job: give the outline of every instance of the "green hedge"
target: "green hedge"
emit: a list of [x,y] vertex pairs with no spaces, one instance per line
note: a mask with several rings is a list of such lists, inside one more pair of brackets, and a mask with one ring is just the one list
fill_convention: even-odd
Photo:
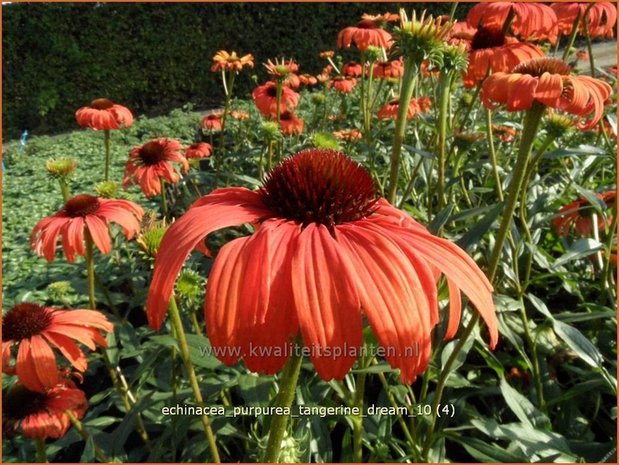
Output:
[[[265,79],[261,63],[272,57],[293,57],[300,63],[302,72],[317,73],[324,63],[316,55],[320,51],[334,48],[338,31],[355,23],[363,12],[381,13],[388,11],[396,12],[400,4],[393,3],[88,3],[16,3],[3,6],[3,129],[5,138],[15,138],[25,129],[35,134],[64,131],[75,128],[74,111],[97,97],[108,97],[131,108],[135,114],[161,114],[189,102],[200,107],[211,107],[219,104],[223,98],[218,76],[210,72],[211,58],[218,49],[254,54],[257,66],[253,73],[245,73],[238,79],[238,96],[248,95],[254,85],[251,79],[252,74]],[[437,14],[447,13],[451,4],[411,4],[404,6],[420,10],[426,8]]]

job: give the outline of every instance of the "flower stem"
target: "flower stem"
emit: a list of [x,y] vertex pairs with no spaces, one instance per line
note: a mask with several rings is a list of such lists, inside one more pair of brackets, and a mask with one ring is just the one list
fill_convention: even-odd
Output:
[[581,14],[579,10],[574,21],[571,32],[562,57],[562,60],[565,61],[569,58],[579,27],[578,27],[581,20]]
[[89,231],[85,229],[85,256],[87,268],[88,295],[89,299],[89,308],[94,310],[96,309],[95,290],[95,275],[94,270],[93,247],[93,240],[91,235]]
[[438,102],[437,135],[437,150],[438,172],[437,188],[438,202],[438,211],[441,211],[445,205],[445,180],[446,148],[447,120],[448,111],[449,94],[451,79],[451,73],[445,72],[441,72],[440,76]]
[[[526,174],[526,170],[531,152],[545,108],[541,103],[534,102],[532,106],[525,114],[521,139],[517,157],[507,195],[506,203],[487,273],[489,281],[494,283],[504,243],[512,224],[513,216]],[[464,329],[454,349],[445,364],[438,381],[434,397],[431,417],[422,456],[426,458],[432,443],[434,430],[436,425],[436,412],[441,400],[444,387],[453,365],[464,345],[472,333],[480,318],[479,313],[475,312],[468,324]]]
[[[195,399],[199,407],[204,407],[204,402],[196,374],[190,357],[189,348],[179,310],[173,295],[170,301],[169,308],[170,320],[173,327],[176,332],[182,358],[185,365]],[[210,448],[213,461],[217,463],[221,462],[214,433],[210,424],[209,418],[205,415],[201,415],[201,419],[205,435]]]
[[[65,413],[69,418],[73,426],[86,443],[90,437],[88,432],[84,426],[73,414],[70,410],[65,410]],[[95,456],[99,462],[104,463],[109,463],[110,461],[108,457],[105,454],[93,441],[94,451]]]
[[59,177],[59,183],[62,197],[64,202],[66,203],[69,199],[70,195],[69,186],[66,178],[61,177],[60,179]]
[[109,172],[111,159],[110,140],[110,130],[105,128],[104,132],[104,136],[105,158],[105,165],[104,180],[107,181],[109,180]]
[[35,439],[36,450],[37,462],[40,463],[49,463],[48,460],[46,450],[45,440],[43,439]]
[[[279,391],[276,401],[276,406],[286,408],[292,405],[295,395],[296,387],[302,363],[302,354],[298,350],[293,350],[293,353],[287,362],[282,371],[279,382]],[[288,424],[289,416],[285,415],[277,415],[272,417],[266,451],[263,459],[265,463],[277,463],[279,458],[282,443]]]
[[165,219],[168,215],[168,209],[166,195],[166,183],[164,179],[160,177],[161,201],[162,217]]
[[402,79],[402,87],[400,93],[398,115],[396,121],[394,139],[390,163],[389,189],[386,197],[391,204],[395,203],[397,189],[402,145],[404,140],[407,120],[408,107],[412,97],[417,77],[418,66],[411,59],[404,59],[404,71]]

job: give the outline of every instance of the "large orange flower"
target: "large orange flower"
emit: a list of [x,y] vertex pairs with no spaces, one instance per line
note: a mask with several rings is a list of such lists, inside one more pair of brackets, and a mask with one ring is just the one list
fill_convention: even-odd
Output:
[[73,382],[65,379],[44,393],[32,391],[20,384],[13,385],[2,397],[2,427],[3,433],[10,437],[18,433],[29,438],[44,440],[48,438],[57,439],[65,435],[71,425],[67,410],[71,412],[78,420],[83,418],[88,405],[84,392],[76,388]]
[[133,116],[130,110],[123,106],[116,104],[108,99],[100,98],[93,101],[90,106],[81,107],[77,110],[75,115],[78,124],[83,127],[88,127],[97,130],[106,130],[119,129],[123,125],[129,128],[133,122]]
[[171,184],[180,181],[180,175],[171,163],[177,163],[181,165],[183,172],[188,172],[189,164],[181,153],[182,147],[180,142],[172,139],[159,138],[151,140],[147,143],[132,149],[129,154],[129,158],[125,166],[125,177],[122,184],[126,188],[133,182],[138,183],[146,196],[150,197],[161,193],[161,179]]
[[[591,237],[593,232],[593,209],[586,198],[581,197],[576,200],[565,205],[557,212],[557,216],[552,221],[552,226],[558,235],[563,236],[567,236],[572,226],[574,226],[576,231],[581,235]],[[613,214],[610,212],[614,210],[616,199],[616,190],[596,194],[596,196],[605,203],[610,211],[606,218],[599,216],[597,218],[597,225],[599,230],[603,230],[609,226],[612,222]]]
[[[277,112],[277,84],[272,81],[268,81],[268,82],[258,87],[252,92],[252,96],[257,108],[263,116],[270,117],[274,117]],[[280,113],[287,111],[294,111],[298,104],[299,103],[300,95],[285,85],[283,84],[280,103]]]
[[254,59],[251,54],[247,54],[241,57],[239,57],[235,51],[231,53],[220,49],[213,57],[213,64],[211,68],[212,72],[229,71],[240,72],[245,67],[254,68]]
[[561,60],[550,58],[537,58],[523,63],[517,66],[509,73],[499,72],[488,77],[484,83],[480,94],[483,104],[488,108],[494,108],[501,104],[506,104],[508,111],[517,111],[530,109],[534,102],[538,102],[548,107],[555,108],[581,117],[576,124],[579,129],[590,129],[595,126],[602,116],[605,102],[611,94],[612,90],[607,83],[588,76],[570,76],[571,67]]
[[537,57],[543,57],[544,53],[536,45],[520,42],[513,38],[506,37],[502,30],[496,26],[478,28],[471,40],[468,53],[469,63],[467,70],[463,77],[464,85],[469,88],[474,86],[485,79],[489,73],[506,72],[522,62]]
[[54,259],[58,237],[62,235],[62,247],[67,259],[71,264],[75,259],[75,254],[83,256],[85,252],[84,243],[84,233],[88,233],[99,250],[106,255],[112,248],[108,223],[113,222],[118,223],[122,228],[127,238],[131,239],[140,229],[140,221],[143,215],[143,210],[139,205],[127,200],[100,198],[85,194],[80,194],[69,199],[61,210],[54,214],[39,221],[33,229],[30,240],[31,246],[39,256],[44,256],[50,262]]
[[348,48],[354,43],[359,50],[364,51],[370,46],[381,47],[387,51],[391,46],[392,35],[379,27],[376,22],[370,19],[364,19],[355,26],[351,26],[345,28],[339,32],[336,45],[340,48]]
[[379,61],[375,63],[373,70],[373,78],[383,78],[387,79],[394,78],[399,78],[403,76],[403,71],[404,71],[402,58],[391,61]]
[[303,130],[304,125],[304,121],[293,113],[285,111],[280,116],[280,126],[282,133],[286,135],[301,134]]
[[539,3],[532,3],[524,2],[520,3],[504,2],[481,2],[472,7],[467,16],[467,23],[474,27],[490,27],[504,29],[506,21],[511,18],[510,30],[524,40],[548,40],[555,43],[558,35],[557,18],[555,13],[549,6]]
[[20,303],[9,310],[2,318],[2,371],[11,374],[16,373],[22,383],[30,390],[42,392],[55,386],[61,379],[52,347],[56,348],[73,367],[80,372],[84,372],[87,367],[86,357],[74,340],[86,345],[90,350],[95,350],[97,345],[107,347],[106,341],[101,335],[99,331],[109,332],[113,330],[113,326],[102,313],[94,310],[60,310],[29,303]]
[[207,158],[212,154],[212,147],[210,144],[202,142],[198,142],[190,145],[185,151],[184,156],[187,160]]
[[570,35],[577,17],[579,17],[578,26],[578,31],[583,35],[586,23],[588,32],[591,37],[603,37],[610,38],[614,36],[614,29],[617,18],[617,13],[616,8],[612,3],[606,2],[595,2],[593,3],[554,3],[550,5],[556,14],[558,19],[558,25],[559,33],[563,35]]
[[432,235],[420,224],[378,196],[370,174],[344,154],[330,150],[310,149],[289,157],[270,172],[262,188],[255,192],[241,187],[219,189],[199,199],[165,234],[157,256],[147,304],[147,314],[151,327],[158,329],[162,324],[177,276],[188,254],[213,231],[246,223],[254,224],[255,234],[232,241],[222,247],[215,259],[206,287],[205,316],[210,341],[224,363],[231,365],[242,357],[250,370],[274,374],[281,368],[290,354],[290,345],[299,331],[319,375],[326,380],[343,378],[353,365],[362,344],[363,314],[367,318],[391,365],[400,369],[402,381],[410,382],[427,367],[431,352],[431,333],[439,319],[436,282],[442,271],[446,276],[451,299],[447,336],[452,337],[457,330],[461,311],[460,289],[470,298],[489,326],[491,346],[495,345],[498,335],[491,285],[470,257],[453,243]]

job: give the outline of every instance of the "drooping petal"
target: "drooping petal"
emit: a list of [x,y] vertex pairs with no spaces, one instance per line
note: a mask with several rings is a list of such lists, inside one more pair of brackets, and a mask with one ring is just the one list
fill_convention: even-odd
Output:
[[216,230],[249,222],[253,222],[263,217],[273,216],[273,212],[263,205],[257,193],[243,188],[226,188],[217,190],[195,202],[187,212],[169,228],[162,240],[158,254],[155,261],[155,267],[147,302],[147,314],[149,323],[152,328],[157,330],[161,326],[173,289],[175,279],[188,255],[195,248],[198,243],[210,233]]
[[306,227],[297,239],[292,260],[292,286],[295,305],[304,342],[309,348],[310,357],[320,376],[326,380],[343,378],[355,362],[362,340],[360,304],[356,286],[349,276],[352,263],[344,248],[332,237],[325,226],[312,223]]
[[56,347],[71,364],[77,371],[84,372],[87,368],[87,360],[84,354],[74,342],[72,339],[62,334],[56,333],[42,332],[43,335],[47,341]]
[[104,254],[110,253],[112,249],[112,245],[107,224],[102,219],[95,215],[87,215],[84,219],[86,226],[95,246]]
[[20,343],[17,356],[16,369],[17,376],[24,385],[29,389],[35,391],[42,392],[52,387],[57,384],[59,377],[55,359],[53,352],[47,343],[43,340],[41,336],[34,336],[29,339],[23,339]]

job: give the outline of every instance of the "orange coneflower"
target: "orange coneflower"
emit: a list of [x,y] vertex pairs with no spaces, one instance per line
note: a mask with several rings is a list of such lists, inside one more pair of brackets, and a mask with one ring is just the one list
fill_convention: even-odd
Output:
[[520,63],[530,59],[544,56],[543,51],[533,44],[520,42],[514,38],[506,37],[502,30],[494,27],[480,27],[475,33],[470,43],[468,55],[469,61],[467,70],[463,77],[464,85],[470,88],[482,81],[491,73],[510,71],[514,67]]
[[361,18],[363,20],[369,20],[374,22],[375,24],[380,25],[386,23],[396,23],[400,21],[400,16],[397,14],[387,12],[380,15],[375,15],[364,13]]
[[133,182],[138,183],[145,196],[150,197],[161,193],[161,179],[173,184],[180,180],[180,175],[171,163],[179,163],[185,173],[189,168],[188,162],[181,154],[182,147],[180,142],[172,139],[158,138],[132,149],[129,153],[129,158],[125,167],[125,177],[122,184],[126,188]]
[[303,130],[304,125],[304,121],[298,117],[293,113],[287,111],[280,114],[280,126],[282,133],[286,135],[301,134]]
[[104,254],[110,253],[112,247],[108,224],[114,222],[120,225],[127,239],[131,239],[140,229],[139,221],[143,215],[143,209],[138,205],[128,200],[100,198],[85,194],[79,194],[68,200],[60,211],[39,221],[33,229],[30,240],[31,246],[39,256],[44,256],[50,263],[54,258],[58,236],[62,236],[62,245],[66,258],[70,263],[74,262],[75,254],[84,256],[85,252],[84,245],[85,233],[89,234],[97,248]]
[[373,73],[373,77],[378,78],[383,78],[387,79],[394,78],[400,78],[403,74],[404,69],[402,60],[401,58],[396,60],[390,61],[379,61],[374,64]]
[[303,86],[309,87],[318,84],[318,78],[315,76],[305,73],[298,76],[300,85]]
[[504,125],[500,125],[492,124],[492,131],[502,142],[506,143],[510,143],[515,141],[516,137],[516,129],[513,127]]
[[250,116],[250,115],[247,111],[237,110],[232,110],[230,113],[230,117],[237,120],[242,121],[247,120]]
[[557,17],[555,13],[549,6],[538,3],[482,2],[472,7],[467,16],[467,23],[476,28],[481,26],[504,30],[506,21],[511,19],[510,30],[524,40],[548,40],[552,43],[556,42],[558,34]]
[[212,111],[205,115],[201,120],[201,127],[210,131],[220,131],[222,128],[222,118],[223,112],[219,111]]
[[[395,99],[387,103],[378,111],[377,116],[380,119],[391,119],[395,120],[397,118],[399,109],[399,100]],[[408,108],[407,115],[407,119],[413,118],[420,109],[417,100],[413,98],[410,102]]]
[[87,367],[86,357],[74,340],[86,345],[90,350],[95,350],[97,345],[106,348],[107,344],[100,331],[109,332],[113,330],[113,326],[102,313],[94,310],[61,310],[30,303],[21,303],[11,308],[2,318],[2,369],[4,373],[16,374],[22,383],[30,390],[42,392],[55,386],[60,381],[60,373],[56,363],[56,355],[51,347],[55,347],[77,371],[84,372]]
[[251,54],[247,54],[241,57],[239,57],[235,51],[229,53],[223,50],[219,50],[213,58],[213,64],[210,70],[214,72],[227,71],[232,71],[239,72],[245,67],[254,68],[254,59]]
[[558,21],[558,25],[559,33],[563,35],[570,35],[577,17],[579,18],[577,26],[578,30],[581,34],[585,31],[585,26],[590,37],[604,37],[609,38],[614,36],[614,29],[617,18],[617,13],[616,8],[612,3],[606,2],[595,2],[591,3],[554,3],[549,6],[555,11]]
[[166,232],[157,256],[147,304],[147,314],[151,327],[158,329],[163,322],[176,277],[189,253],[212,231],[245,223],[254,224],[254,235],[233,240],[221,248],[214,262],[206,287],[205,315],[209,337],[221,360],[229,366],[242,357],[250,370],[273,374],[281,368],[290,354],[289,346],[299,332],[319,375],[324,379],[342,379],[353,365],[362,342],[363,314],[367,318],[391,365],[400,369],[402,380],[409,383],[428,366],[431,349],[431,334],[439,319],[436,281],[442,272],[446,276],[451,299],[447,337],[452,337],[457,330],[461,311],[460,289],[468,296],[489,326],[491,346],[496,344],[498,333],[490,283],[471,258],[450,241],[434,236],[412,218],[379,197],[371,176],[363,167],[343,154],[332,150],[309,149],[288,158],[271,171],[261,189],[254,191],[243,188],[222,188],[200,199]]
[[480,94],[483,104],[488,108],[494,108],[501,104],[506,104],[508,111],[517,111],[530,109],[535,101],[547,107],[553,108],[582,117],[577,123],[578,129],[590,129],[595,126],[602,116],[605,102],[611,94],[612,90],[607,83],[588,76],[570,76],[571,68],[562,60],[551,58],[536,58],[517,65],[510,73],[499,72],[488,77],[484,83]]
[[75,115],[78,124],[83,127],[88,127],[97,130],[109,130],[118,129],[123,125],[129,128],[133,122],[133,116],[130,110],[123,106],[115,103],[108,99],[100,98],[95,100],[88,106],[82,107],[77,110]]
[[[274,117],[277,113],[277,84],[272,81],[268,81],[268,82],[258,87],[252,92],[252,96],[257,108],[263,116],[270,117]],[[280,113],[287,111],[293,111],[299,103],[300,95],[285,85],[282,88],[280,106]]]
[[337,46],[340,48],[349,48],[354,43],[359,50],[364,51],[370,46],[382,47],[384,49],[388,50],[391,46],[392,35],[379,27],[375,21],[368,19],[364,19],[355,26],[347,27],[340,31],[337,40]]
[[358,140],[362,138],[362,132],[357,129],[353,128],[351,129],[345,129],[334,131],[332,133],[336,138],[341,139],[347,141]]
[[331,82],[332,86],[339,92],[344,93],[350,93],[357,84],[357,80],[354,78],[340,75],[333,78]]
[[202,142],[198,142],[190,145],[185,151],[184,156],[187,160],[194,159],[200,159],[209,157],[212,153],[212,147],[210,144]]
[[[581,197],[576,200],[565,205],[557,212],[557,216],[552,221],[552,227],[559,236],[567,236],[572,226],[574,226],[576,231],[583,236],[591,236],[593,232],[593,208],[590,204],[588,199]],[[596,194],[596,197],[605,203],[609,210],[605,218],[601,216],[597,215],[597,225],[600,231],[609,226],[612,222],[614,206],[616,201],[616,190]]]
[[21,384],[13,385],[2,397],[2,431],[8,438],[18,433],[28,438],[44,440],[48,438],[57,439],[65,435],[71,424],[67,411],[71,412],[73,416],[79,420],[83,418],[88,405],[84,392],[76,388],[73,382],[69,380],[63,380],[46,392],[31,391]]
[[347,63],[342,67],[342,74],[349,77],[358,77],[362,75],[363,71],[361,64],[358,63],[354,61]]
[[290,75],[298,72],[299,66],[292,58],[286,61],[283,57],[280,62],[279,58],[274,60],[269,59],[264,65],[268,73],[272,78],[277,79],[284,79]]

